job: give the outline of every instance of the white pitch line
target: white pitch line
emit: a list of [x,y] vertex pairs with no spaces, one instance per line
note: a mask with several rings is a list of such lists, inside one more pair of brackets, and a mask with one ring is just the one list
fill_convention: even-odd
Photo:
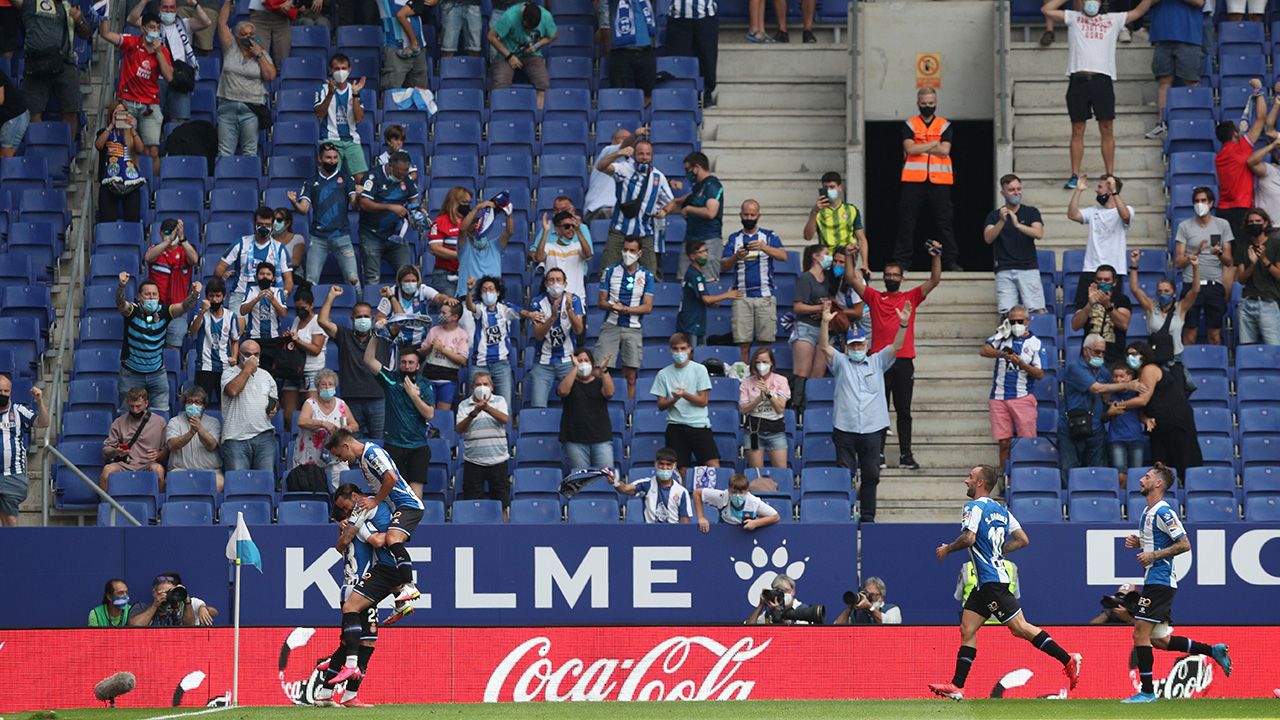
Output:
[[212,708],[186,713],[179,713],[160,716],[144,719],[147,720],[172,720],[178,718],[184,718],[215,713],[233,709],[231,706]]

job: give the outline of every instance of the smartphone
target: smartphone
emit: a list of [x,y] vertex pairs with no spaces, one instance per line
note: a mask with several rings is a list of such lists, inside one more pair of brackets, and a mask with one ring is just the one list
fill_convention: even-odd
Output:
[[1210,237],[1210,245],[1213,247],[1217,247],[1221,246],[1222,240],[1221,234],[1212,234]]

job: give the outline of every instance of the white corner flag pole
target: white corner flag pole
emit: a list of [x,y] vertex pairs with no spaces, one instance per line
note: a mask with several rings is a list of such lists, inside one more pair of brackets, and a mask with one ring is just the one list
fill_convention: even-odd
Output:
[[[234,628],[233,637],[233,684],[231,700],[231,706],[238,706],[239,655],[240,651],[240,589],[241,561],[237,554],[235,563],[233,624]],[[237,528],[243,521],[243,512],[237,511]]]

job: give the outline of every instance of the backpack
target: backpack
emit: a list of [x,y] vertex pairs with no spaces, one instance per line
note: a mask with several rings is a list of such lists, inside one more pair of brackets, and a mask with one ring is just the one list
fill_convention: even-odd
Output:
[[312,493],[321,494],[327,497],[330,493],[330,489],[327,475],[324,469],[319,466],[310,464],[302,464],[292,469],[285,478],[285,492]]

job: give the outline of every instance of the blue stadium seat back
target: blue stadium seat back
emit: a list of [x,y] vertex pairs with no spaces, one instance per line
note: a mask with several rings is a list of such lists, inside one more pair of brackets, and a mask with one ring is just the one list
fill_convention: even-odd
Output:
[[[100,527],[133,527],[124,515],[120,513],[107,503],[103,502],[97,505],[96,525]],[[146,503],[131,501],[118,502],[124,510],[145,526],[153,522],[155,518],[154,512]]]
[[587,122],[576,119],[559,119],[542,122],[542,144],[544,153],[569,153],[583,155],[590,154],[590,136]]
[[1032,497],[1015,497],[1010,502],[1010,511],[1022,523],[1049,522],[1062,522],[1062,502],[1055,497],[1048,497],[1034,496]]
[[[463,89],[474,89],[482,91],[485,83],[485,59],[481,57],[464,56],[442,57],[439,64],[439,86],[440,90]],[[437,95],[437,101],[442,109],[448,107]]]
[[1226,378],[1228,364],[1227,347],[1220,345],[1198,344],[1185,346],[1182,358],[1184,364],[1193,375],[1204,372],[1220,374]]
[[1015,439],[1011,449],[1010,462],[1012,467],[1017,467],[1021,465],[1035,465],[1058,468],[1058,456],[1056,445],[1051,441],[1039,438]]
[[319,139],[319,131],[317,122],[285,122],[274,125],[272,136],[273,155],[300,155],[314,157]]
[[[1242,435],[1261,434],[1280,434],[1280,401],[1275,405],[1260,405],[1241,408],[1239,414],[1240,431]],[[1197,415],[1197,430],[1200,430],[1199,419]]]
[[1071,522],[1091,523],[1110,522],[1123,522],[1119,498],[1098,494],[1089,494],[1080,496],[1073,496],[1068,499],[1068,516]]
[[1229,439],[1210,436],[1202,436],[1197,438],[1205,464],[1214,464],[1234,467],[1235,461],[1235,450],[1233,442]]
[[238,513],[243,513],[245,523],[249,525],[271,525],[273,512],[271,503],[261,500],[236,500],[224,503],[219,510],[219,524],[226,526],[236,526]]
[[1037,408],[1037,414],[1036,427],[1037,437],[1055,442],[1056,440],[1059,423],[1060,415],[1057,409],[1051,406],[1041,406]]
[[280,503],[277,509],[277,522],[281,525],[323,525],[330,523],[330,509],[327,503],[317,501],[299,500],[293,500]]
[[250,214],[260,205],[259,193],[255,190],[250,190],[242,188],[215,188],[210,195],[210,213],[246,213]]
[[[82,482],[60,459],[54,466],[55,502],[57,508],[92,510],[99,502],[99,496]],[[91,440],[69,440],[58,443],[58,450],[73,464],[86,474],[95,485],[104,463],[102,456],[102,441],[101,437]]]
[[525,87],[512,87],[491,90],[489,96],[491,121],[504,120],[525,119],[535,123],[539,115],[536,100],[536,89]]
[[564,17],[557,6],[556,11],[558,38],[555,44],[547,48],[550,57],[569,56],[592,58],[594,54],[594,24],[574,23],[562,24]]
[[515,443],[515,459],[517,467],[539,467],[560,468],[563,461],[562,452],[558,437],[545,435],[522,436]]
[[216,474],[210,470],[174,470],[166,476],[166,495],[168,499],[200,499],[215,503],[218,495],[216,481]]
[[1229,385],[1226,377],[1204,373],[1193,373],[1192,380],[1197,387],[1196,392],[1191,395],[1190,399],[1193,406],[1206,406],[1228,408],[1230,398]]
[[275,110],[279,112],[295,112],[310,113],[314,118],[314,113],[316,89],[308,90],[302,89],[280,90],[276,95]]
[[563,412],[561,408],[526,408],[519,411],[517,418],[517,425],[522,435],[558,435]]
[[535,122],[529,119],[505,118],[493,120],[488,124],[488,149],[491,154],[502,153],[521,153],[533,156],[540,145],[536,138]]
[[1242,438],[1240,452],[1243,463],[1247,466],[1280,466],[1280,435],[1273,434],[1269,435],[1253,435]]
[[532,154],[516,153],[497,154],[491,154],[486,157],[484,163],[485,167],[486,183],[492,183],[500,178],[502,182],[509,182],[513,180],[521,181],[527,187],[531,187],[534,174],[533,165],[533,158]]
[[0,317],[27,317],[35,319],[40,325],[42,332],[46,331],[52,322],[54,310],[49,286],[33,285],[25,287],[4,287],[0,292]]
[[657,450],[666,446],[664,435],[658,434],[656,435],[634,435],[629,446],[629,459],[632,470],[628,479],[648,476],[654,464]]
[[1106,493],[1119,496],[1119,484],[1118,473],[1114,468],[1106,467],[1082,467],[1071,469],[1068,474],[1068,493],[1073,494],[1085,492],[1094,493]]
[[78,379],[70,381],[68,388],[68,405],[82,410],[103,409],[113,413],[118,402],[116,380],[106,380],[98,378]]
[[446,505],[444,501],[437,499],[423,499],[424,513],[421,523],[432,524],[444,524],[446,521]]
[[563,154],[545,154],[539,158],[539,168],[540,182],[566,182],[571,181],[582,182],[587,176],[587,166],[583,155]]
[[160,511],[160,525],[169,527],[188,526],[207,526],[213,524],[214,515],[212,503],[193,500],[178,500],[164,503]]
[[1190,497],[1207,494],[1228,495],[1236,497],[1238,493],[1234,471],[1230,468],[1207,466],[1187,468],[1183,480],[1183,491]]
[[530,497],[541,497],[545,499],[559,499],[559,486],[563,476],[560,468],[540,467],[517,467],[513,474],[513,496]]
[[[1137,523],[1140,519],[1142,514],[1147,508],[1147,499],[1140,495],[1132,494],[1127,497],[1126,505],[1127,513],[1127,518],[1130,523]],[[1181,502],[1177,496],[1167,493],[1164,497],[1165,502],[1169,504],[1172,510],[1180,516],[1182,512],[1182,506]]]
[[543,113],[544,120],[579,120],[587,123],[591,122],[592,108],[590,89],[579,87],[553,87],[545,91],[545,96]]
[[567,521],[571,524],[615,524],[619,522],[620,510],[618,499],[606,497],[573,497],[567,504]]
[[327,61],[306,57],[292,57],[286,57],[281,65],[279,75],[282,80],[315,80],[317,85],[324,80],[327,74]]
[[[1256,374],[1251,370],[1238,371],[1236,385],[1237,397],[1241,408],[1263,405],[1274,405],[1280,397],[1280,375],[1270,373]],[[1194,394],[1191,401],[1194,405],[1198,399]]]
[[703,82],[697,58],[684,56],[659,56],[657,60],[657,70],[661,75],[664,71],[673,77],[661,83],[660,87],[680,87],[689,88],[701,91]]
[[[312,25],[294,25],[291,29],[291,47],[295,49],[304,48],[321,48],[327,52],[330,47],[330,32],[328,26]],[[349,29],[354,26],[339,27],[340,31]],[[202,61],[202,70],[204,64]]]
[[800,522],[812,524],[841,524],[851,522],[852,506],[848,498],[825,497],[802,498],[800,502]]
[[[296,155],[272,156],[268,163],[268,172],[269,182],[286,181],[284,185],[272,185],[276,187],[287,187],[295,191],[301,186],[302,182],[314,175],[316,171],[316,164],[313,156]],[[306,223],[299,223],[295,221],[295,227],[300,227]],[[268,205],[272,207],[281,207],[281,205]],[[287,203],[284,207],[290,207]]]
[[1253,494],[1280,494],[1280,466],[1251,466],[1243,469],[1243,488],[1246,496]]
[[575,88],[589,91],[593,89],[593,58],[589,57],[569,56],[558,56],[547,59],[547,69],[552,88]]
[[853,491],[852,481],[848,469],[844,468],[818,467],[806,467],[800,474],[800,490],[802,499],[812,496],[839,496],[848,499]]
[[699,105],[699,94],[695,89],[689,88],[670,87],[666,88],[657,88],[653,91],[651,99],[651,107],[655,119],[665,118],[683,120],[692,120],[697,123],[701,118],[701,113]]
[[644,108],[643,91],[637,88],[601,88],[597,94],[596,105],[598,113],[613,111],[625,113],[642,113]]
[[1242,345],[1236,348],[1236,366],[1238,370],[1255,370],[1268,371],[1272,373],[1280,374],[1280,346],[1272,345]]
[[1013,468],[1010,474],[1008,493],[1009,497],[1016,497],[1028,492],[1041,493],[1051,493],[1057,496],[1061,496],[1061,474],[1057,468],[1050,468],[1042,466],[1022,466]]
[[765,467],[758,469],[746,469],[744,473],[752,482],[758,477],[771,478],[778,487],[778,491],[793,496],[795,489],[795,475],[790,468]]
[[148,471],[117,471],[108,476],[108,493],[112,495],[128,496],[141,495],[154,497],[159,495],[159,478],[156,473]]
[[651,124],[651,136],[658,147],[664,147],[675,144],[686,145],[698,145],[698,134],[697,123],[692,120],[662,120]]
[[227,499],[238,498],[242,499],[247,498],[274,500],[276,492],[274,475],[269,471],[261,470],[231,470],[224,473],[224,494]]
[[1220,54],[1219,61],[1219,69],[1224,86],[1229,78],[1241,79],[1246,82],[1250,79],[1257,77],[1267,78],[1266,57],[1261,54],[1235,54]]
[[[484,146],[480,125],[472,122],[454,121],[437,121],[435,125],[435,146],[437,155],[463,155],[480,156]],[[435,162],[433,158],[433,171]]]
[[1244,508],[1244,519],[1248,522],[1280,522],[1280,495],[1261,495],[1246,497]]
[[[1198,118],[1194,119],[1173,119],[1168,122],[1168,131],[1165,141],[1166,153],[1197,152],[1212,152],[1216,151],[1214,129],[1215,122],[1211,119]],[[1177,185],[1171,191],[1170,196],[1174,204],[1183,205],[1189,203],[1191,195],[1176,191]]]
[[[625,508],[625,523],[630,524],[645,524],[644,509],[644,498],[633,497],[626,500]],[[709,517],[713,513],[707,513]]]
[[479,177],[479,155],[437,155],[433,157],[431,171],[433,179],[442,178],[457,178],[462,179]]
[[94,236],[94,248],[102,248],[119,246],[128,247],[141,247],[145,240],[142,223],[135,223],[118,222],[114,223],[100,223],[95,226]]
[[477,500],[455,500],[452,506],[452,522],[456,524],[493,524],[502,522],[502,505],[500,501],[487,499]]
[[337,27],[335,47],[351,47],[374,48],[381,48],[384,40],[384,31],[380,25],[346,25]]
[[[1169,177],[1170,183],[1215,185],[1217,183],[1214,162],[1214,154],[1210,152],[1185,151],[1169,154]],[[1171,93],[1176,90],[1207,90],[1211,93],[1211,89],[1202,87],[1172,88]]]
[[1240,519],[1236,499],[1210,495],[1201,495],[1199,496],[1188,496],[1185,503],[1186,519],[1188,523],[1213,522],[1235,522]]
[[513,524],[548,524],[559,523],[561,519],[561,507],[558,501],[540,498],[531,498],[517,497],[511,501],[509,512],[509,521]]
[[97,437],[100,441],[113,420],[113,416],[110,411],[103,409],[91,409],[85,410],[78,409],[74,410],[63,410],[61,439],[74,438],[80,439]]
[[1193,411],[1197,433],[1203,435],[1214,435],[1231,438],[1234,433],[1231,411],[1227,408],[1219,407],[1195,407]]
[[773,497],[762,498],[764,502],[778,512],[780,518],[779,523],[788,524],[794,522],[794,506],[792,500],[785,498]]

